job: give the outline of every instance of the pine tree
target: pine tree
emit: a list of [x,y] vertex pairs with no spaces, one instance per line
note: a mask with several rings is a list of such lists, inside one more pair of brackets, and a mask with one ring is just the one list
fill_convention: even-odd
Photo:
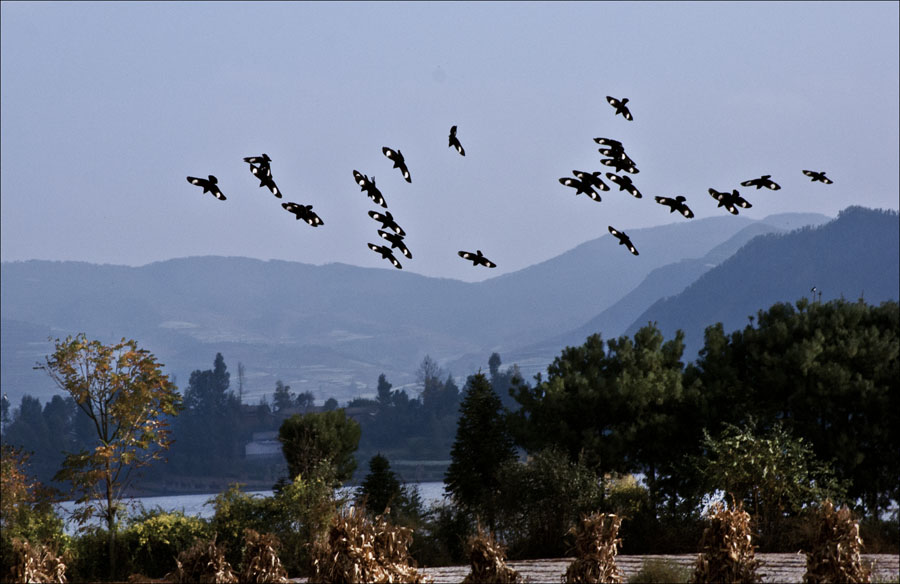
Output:
[[499,496],[499,469],[504,463],[515,459],[515,452],[512,439],[508,431],[501,402],[485,375],[480,372],[468,378],[457,427],[456,437],[451,450],[451,463],[445,476],[446,490],[460,506],[479,515],[486,520],[490,529],[494,530],[496,502]]

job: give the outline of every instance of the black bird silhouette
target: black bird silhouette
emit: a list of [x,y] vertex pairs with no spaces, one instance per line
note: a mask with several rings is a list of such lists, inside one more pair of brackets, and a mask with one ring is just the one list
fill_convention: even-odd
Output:
[[583,180],[570,177],[563,177],[558,180],[562,184],[576,189],[576,195],[583,193],[588,195],[593,200],[599,202],[601,201],[601,197],[593,188],[591,184]]
[[456,135],[457,130],[457,126],[455,125],[451,127],[449,137],[449,146],[456,148],[460,155],[465,156],[465,151],[458,139]]
[[825,184],[833,184],[833,181],[825,176],[825,171],[820,172],[808,170],[802,170],[803,174],[811,178],[811,182],[821,182]]
[[745,208],[749,208],[753,206],[743,198],[742,198],[737,190],[733,190],[732,193],[720,192],[712,188],[709,189],[709,194],[719,202],[718,207],[725,207],[731,214],[738,215],[738,207]]
[[640,172],[636,167],[631,159],[623,152],[621,157],[607,158],[601,160],[601,164],[615,168],[619,172],[627,172],[632,174],[636,174]]
[[402,265],[400,263],[396,258],[391,251],[391,249],[386,246],[380,246],[372,243],[368,243],[369,248],[377,253],[381,254],[382,258],[389,260],[393,264],[395,268],[402,269]]
[[382,229],[390,229],[400,236],[405,236],[406,234],[402,228],[395,222],[390,212],[386,212],[382,214],[376,211],[369,211],[368,213],[370,217],[382,223]]
[[265,169],[251,164],[250,167],[251,172],[256,178],[260,180],[260,187],[266,186],[277,198],[282,198],[282,194],[273,179],[271,174],[267,174]]
[[405,180],[411,183],[411,177],[403,156],[400,150],[394,150],[387,147],[383,147],[382,150],[385,156],[389,159],[393,161],[393,168],[399,168]]
[[631,113],[626,105],[630,100],[627,98],[617,99],[607,95],[607,102],[616,109],[616,115],[621,114],[627,120],[632,121],[633,118]]
[[218,200],[226,200],[225,196],[217,185],[218,179],[213,175],[208,175],[208,179],[199,178],[190,176],[186,177],[188,182],[196,186],[201,186],[203,189],[203,193],[209,192],[215,196]]
[[618,186],[620,191],[624,190],[628,192],[633,196],[637,198],[642,198],[642,194],[633,183],[630,177],[626,175],[620,176],[610,172],[606,173],[607,178]]
[[387,209],[387,205],[380,190],[376,186],[374,175],[370,180],[367,175],[361,174],[357,170],[353,170],[353,175],[356,182],[361,188],[361,190],[367,193],[368,197],[372,199],[377,204]]
[[638,252],[632,243],[630,239],[626,234],[615,229],[611,226],[608,226],[609,231],[612,235],[618,239],[620,245],[625,245],[630,252],[636,256],[640,254]]
[[770,179],[771,175],[762,175],[761,177],[741,182],[741,186],[755,186],[757,190],[764,187],[773,190],[778,190],[782,187]]
[[593,139],[595,143],[606,146],[623,151],[624,151],[623,145],[620,141],[612,139],[602,137],[598,137]]
[[282,203],[282,207],[289,212],[295,214],[297,220],[301,219],[313,227],[317,227],[323,225],[324,223],[320,217],[312,210],[312,205],[301,205],[291,202]]
[[462,250],[457,252],[461,258],[472,261],[474,266],[482,265],[491,268],[495,268],[496,264],[487,259],[483,254],[481,250],[478,250],[474,253]]
[[264,170],[266,175],[270,177],[272,176],[270,165],[271,159],[265,152],[261,156],[245,157],[243,160],[251,165],[251,166],[256,165],[262,170]]
[[573,175],[583,182],[603,191],[609,191],[609,186],[601,180],[603,173],[600,171],[590,172],[575,170],[573,170]]
[[406,258],[412,259],[412,255],[408,248],[405,244],[401,235],[394,233],[389,233],[382,230],[378,230],[378,234],[384,239],[391,243],[391,249],[398,249]]
[[689,207],[685,203],[686,198],[680,195],[674,198],[670,198],[659,196],[655,197],[656,202],[662,205],[668,206],[670,209],[670,213],[677,211],[681,213],[685,217],[690,219],[695,216]]

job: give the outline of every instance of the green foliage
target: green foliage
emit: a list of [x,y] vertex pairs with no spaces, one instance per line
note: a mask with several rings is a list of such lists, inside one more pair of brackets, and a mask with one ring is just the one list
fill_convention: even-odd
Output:
[[198,517],[187,516],[181,511],[168,512],[159,509],[144,512],[139,516],[129,519],[128,526],[120,536],[122,543],[129,551],[130,571],[155,578],[160,578],[175,569],[175,559],[180,552],[190,547],[198,539],[205,539],[211,537],[207,523]]
[[628,584],[683,584],[689,581],[691,574],[691,568],[680,564],[672,560],[656,558],[651,558],[641,563],[641,569],[628,579]]
[[314,477],[313,472],[322,468],[322,462],[330,464],[334,469],[334,478],[339,483],[350,479],[356,466],[356,461],[353,455],[358,446],[361,433],[359,424],[346,416],[343,408],[338,410],[294,415],[283,422],[279,430],[279,437],[291,477],[300,476],[306,478]]
[[308,545],[326,530],[340,502],[335,499],[333,488],[334,480],[330,466],[326,464],[324,468],[315,469],[309,478],[297,477],[294,481],[281,485],[272,497],[259,497],[242,492],[237,484],[215,497],[210,503],[216,511],[210,522],[210,531],[217,534],[217,541],[224,546],[226,559],[233,566],[240,566],[244,528],[248,528],[261,533],[272,533],[278,537],[282,545],[282,562],[290,574],[308,574],[310,569],[310,552]]
[[508,432],[500,401],[484,374],[479,373],[469,377],[461,406],[455,441],[451,450],[451,463],[445,476],[445,489],[459,505],[485,519],[492,531],[495,525],[495,514],[500,502],[501,467],[508,461],[514,460],[515,456],[512,439]]
[[729,422],[740,426],[752,417],[761,421],[783,420],[787,430],[808,442],[820,460],[832,461],[837,478],[851,481],[847,495],[852,499],[861,498],[866,508],[874,514],[886,508],[887,502],[900,496],[900,415],[900,309],[896,301],[874,306],[840,299],[825,303],[800,300],[795,305],[780,303],[758,313],[754,324],[726,336],[720,325],[706,329],[706,343],[693,375],[702,381],[706,414],[711,423]]
[[563,452],[551,448],[540,452],[526,462],[509,460],[499,468],[498,527],[508,544],[510,557],[523,558],[560,557],[567,553],[565,536],[570,527],[576,523],[581,516],[589,514],[599,508],[603,495],[599,481],[591,469],[579,462],[570,462]]
[[662,494],[660,476],[674,473],[673,465],[699,438],[699,428],[690,422],[696,417],[691,412],[695,387],[686,392],[682,382],[683,334],[679,331],[673,340],[663,342],[662,334],[653,324],[637,331],[633,340],[626,337],[608,341],[606,350],[600,334],[589,336],[583,346],[566,348],[548,368],[548,379],[530,387],[519,382],[514,384],[515,396],[521,408],[512,415],[512,429],[517,442],[531,453],[553,445],[562,449],[571,461],[582,460],[599,474],[644,472],[651,490],[651,501],[655,507]]
[[707,454],[700,462],[700,471],[710,491],[721,490],[741,501],[752,514],[762,534],[774,534],[778,532],[781,521],[785,516],[796,515],[805,507],[827,498],[843,498],[845,487],[834,479],[830,466],[817,460],[811,447],[801,438],[795,438],[779,423],[770,430],[758,433],[751,425],[740,428],[730,425],[715,439],[706,434],[702,445]]
[[419,565],[438,566],[459,565],[468,561],[467,541],[475,532],[475,523],[467,512],[445,501],[431,506],[425,511],[422,523],[417,530],[409,551]]

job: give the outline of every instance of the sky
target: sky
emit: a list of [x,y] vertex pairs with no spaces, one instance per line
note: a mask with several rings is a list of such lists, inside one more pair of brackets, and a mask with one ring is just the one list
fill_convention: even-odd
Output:
[[[684,196],[698,218],[727,214],[706,191],[738,189],[754,206],[740,213],[756,219],[783,212],[815,212],[833,216],[851,204],[897,210],[900,191],[900,16],[897,2],[574,2],[331,3],[299,2],[2,2],[0,49],[0,259],[5,262],[33,259],[69,260],[137,266],[173,258],[218,255],[395,269],[365,244],[383,244],[368,210],[381,210],[354,184],[353,169],[375,178],[414,258],[399,257],[404,270],[428,276],[476,281],[526,268],[607,233],[609,224],[623,231],[685,220],[652,201],[654,196]],[[557,182],[575,170],[605,170],[594,137],[619,139],[641,172],[632,177],[643,199],[610,190],[596,203]],[[243,157],[269,154],[273,177],[285,195],[279,201],[253,178]],[[280,207],[286,201],[312,205],[325,224],[313,229]],[[227,200],[219,201],[185,179],[215,174]],[[382,154],[384,145],[402,151],[412,174],[409,184]],[[778,191],[747,189],[738,183],[767,173],[783,187]],[[476,267],[457,256],[457,251],[481,249],[498,267]],[[626,121],[605,101],[607,96],[628,97],[634,121]],[[465,158],[447,146],[450,126],[457,124]],[[812,183],[800,170],[825,170],[835,184]]]

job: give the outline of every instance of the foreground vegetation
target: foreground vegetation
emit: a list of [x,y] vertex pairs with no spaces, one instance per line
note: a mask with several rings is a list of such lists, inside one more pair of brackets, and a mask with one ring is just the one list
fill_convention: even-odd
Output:
[[[885,520],[885,510],[900,498],[900,398],[898,365],[900,312],[895,301],[874,307],[861,302],[778,304],[757,315],[745,329],[726,335],[720,325],[707,329],[705,346],[697,363],[683,364],[681,334],[667,342],[652,324],[629,337],[606,341],[594,334],[581,346],[566,348],[542,376],[529,383],[492,356],[489,374],[471,374],[461,390],[432,363],[423,365],[423,395],[412,400],[381,377],[372,415],[359,425],[342,409],[293,415],[280,424],[280,438],[289,475],[278,481],[272,498],[250,497],[236,485],[215,497],[213,517],[207,520],[152,509],[128,515],[116,495],[106,497],[104,529],[87,527],[88,498],[81,500],[79,535],[66,536],[50,502],[54,496],[28,475],[28,455],[3,442],[2,573],[7,574],[26,541],[61,557],[69,578],[77,581],[187,573],[182,553],[221,554],[215,565],[239,575],[266,559],[290,576],[307,575],[327,580],[322,552],[332,529],[357,529],[367,558],[381,545],[394,564],[443,565],[469,562],[474,549],[515,559],[565,556],[576,550],[594,550],[572,573],[615,575],[609,560],[620,545],[630,554],[687,553],[716,549],[725,533],[741,532],[740,565],[722,567],[709,551],[694,573],[696,581],[706,581],[721,568],[752,582],[753,552],[816,550],[824,521],[852,556],[842,559],[820,554],[807,561],[812,571],[849,570],[863,541],[868,553],[900,553],[897,514]],[[228,412],[235,398],[220,354],[213,370],[193,374],[182,405],[150,358],[146,369],[114,378],[123,385],[110,404],[150,384],[173,405],[164,412],[149,399],[142,420],[160,420],[121,452],[107,435],[93,449],[127,470],[158,456],[166,444],[163,424],[171,423],[177,435],[181,419],[201,420],[201,412]],[[402,429],[409,414],[428,412],[439,440],[451,418],[454,432],[446,447],[451,461],[445,479],[448,502],[424,508],[414,488],[404,487],[390,467],[390,457],[367,453],[368,472],[351,500],[338,499],[337,489],[354,474],[361,444],[383,445],[392,428]],[[121,473],[104,473],[72,462],[90,460],[76,452],[56,475],[78,486],[107,484],[104,493],[121,494]],[[88,387],[74,375],[61,384],[80,405],[91,403]],[[711,528],[710,503],[725,500],[729,505],[711,508],[734,517],[720,533]],[[116,348],[121,357],[147,356],[130,343]],[[357,564],[328,563],[328,575]],[[113,370],[105,366],[90,371],[93,380]],[[596,548],[597,534],[607,534],[607,548]],[[109,413],[133,416],[135,411],[124,407]],[[379,559],[381,571],[394,569]]]

